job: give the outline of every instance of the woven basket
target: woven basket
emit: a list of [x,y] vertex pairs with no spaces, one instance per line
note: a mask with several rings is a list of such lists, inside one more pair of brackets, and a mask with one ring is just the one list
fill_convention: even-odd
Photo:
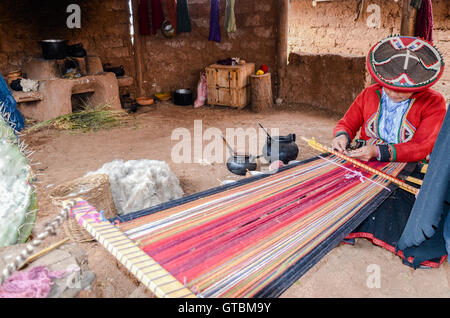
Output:
[[[108,175],[104,174],[97,174],[75,179],[57,186],[50,194],[50,197],[55,205],[61,208],[63,201],[75,198],[81,198],[87,201],[99,211],[103,210],[103,216],[106,218],[111,218],[117,216],[117,212],[110,189],[110,185]],[[92,241],[93,239],[89,233],[80,227],[78,223],[72,218],[63,224],[64,231],[73,241],[80,242]]]

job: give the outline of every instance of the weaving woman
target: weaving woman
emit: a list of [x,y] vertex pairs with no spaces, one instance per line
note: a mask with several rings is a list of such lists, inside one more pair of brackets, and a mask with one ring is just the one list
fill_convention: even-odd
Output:
[[[394,36],[383,40],[373,46],[368,55],[367,62],[368,70],[377,83],[365,89],[355,100],[334,130],[333,148],[351,157],[364,161],[376,160],[383,161],[416,162],[425,160],[431,153],[446,113],[445,99],[441,94],[429,88],[438,81],[443,72],[444,64],[438,51],[429,43],[415,37]],[[394,251],[406,225],[415,201],[415,196],[400,189],[393,194],[347,238],[351,239],[362,237],[369,238],[376,244]],[[442,230],[443,221],[440,224],[433,236],[414,248],[404,250],[405,255],[404,262],[408,264],[408,256],[412,256],[414,268],[422,263],[430,265],[440,262],[446,254]],[[362,147],[355,149],[349,149],[351,142],[356,136],[359,130]],[[419,172],[415,170],[414,175],[419,176]],[[432,260],[436,262],[425,262]]]

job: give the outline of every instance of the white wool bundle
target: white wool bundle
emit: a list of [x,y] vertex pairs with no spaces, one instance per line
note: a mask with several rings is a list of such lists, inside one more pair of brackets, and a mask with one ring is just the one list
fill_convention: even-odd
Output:
[[178,179],[170,169],[166,162],[162,161],[150,160],[142,159],[144,160],[132,160],[124,162],[123,160],[115,160],[105,164],[97,171],[87,173],[86,175],[97,174],[107,174],[109,177],[111,192],[118,214],[121,215],[134,212],[172,200],[182,197],[184,193],[181,187]]
[[37,81],[32,80],[28,79],[21,79],[21,85],[24,92],[29,92],[34,91],[32,92],[37,92],[39,88],[39,82]]

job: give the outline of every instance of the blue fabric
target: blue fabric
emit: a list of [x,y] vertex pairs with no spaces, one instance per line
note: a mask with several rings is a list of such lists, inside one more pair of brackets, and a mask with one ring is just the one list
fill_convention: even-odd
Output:
[[[446,246],[447,253],[449,256],[450,252],[450,214],[449,212],[445,221],[443,233]],[[448,260],[450,263],[450,258]]]
[[[372,215],[365,220],[359,226],[353,233],[357,233],[355,237],[363,237],[367,234],[371,234],[374,238],[392,247],[396,247],[410,217],[412,209],[415,203],[415,196],[406,191],[398,188],[392,192],[389,196],[377,209]],[[441,222],[432,236],[417,246],[409,247],[403,250],[406,259],[403,259],[403,263],[416,269],[425,261],[429,261],[436,265],[440,264],[442,257],[447,255],[443,233],[443,223]],[[420,172],[420,166],[411,173],[412,176],[420,179],[422,175]],[[409,257],[414,257],[411,262],[408,261]]]
[[17,131],[21,131],[24,127],[24,119],[19,111],[18,111],[16,102],[13,96],[10,91],[6,82],[0,74],[0,114],[9,114],[9,120],[5,117],[6,122],[9,122],[10,126]]
[[[418,246],[432,236],[447,216],[450,209],[450,112],[447,113],[433,149],[430,159],[429,165],[416,201],[414,205],[407,223],[398,243],[398,248],[402,250],[414,246]],[[449,224],[447,219],[445,232],[447,248],[449,247]]]
[[410,99],[405,100],[400,102],[393,102],[385,92],[384,88],[382,91],[381,104],[381,109],[379,121],[379,128],[380,138],[389,143],[396,144],[401,142],[399,139],[399,129],[402,123],[402,119],[410,104]]

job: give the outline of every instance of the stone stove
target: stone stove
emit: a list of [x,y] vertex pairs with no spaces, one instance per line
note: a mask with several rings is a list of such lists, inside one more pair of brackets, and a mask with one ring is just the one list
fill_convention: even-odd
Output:
[[112,109],[121,109],[121,105],[119,95],[119,86],[127,86],[132,85],[133,79],[129,77],[117,79],[114,73],[108,72],[104,72],[100,58],[96,56],[88,56],[84,58],[71,58],[78,62],[78,70],[82,76],[77,78],[64,78],[61,73],[61,67],[64,63],[64,60],[47,60],[40,58],[32,58],[23,65],[22,71],[26,78],[39,81],[39,88],[38,92],[12,92],[18,104],[19,111],[26,117],[41,121],[49,120],[58,116],[72,113],[72,95],[89,93],[89,100],[92,105],[104,104],[106,103],[110,105]]

